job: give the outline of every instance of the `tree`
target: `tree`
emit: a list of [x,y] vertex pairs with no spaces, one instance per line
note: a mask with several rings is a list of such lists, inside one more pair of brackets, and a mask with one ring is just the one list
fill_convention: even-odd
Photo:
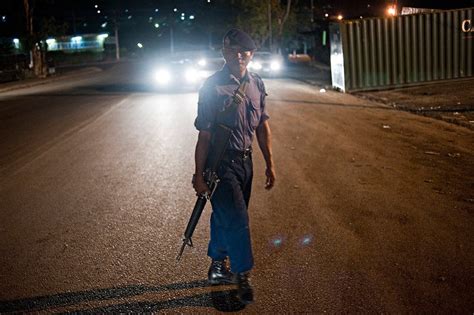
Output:
[[277,29],[276,46],[279,53],[281,53],[281,49],[283,42],[283,37],[285,26],[287,22],[290,15],[292,1],[291,0],[287,0],[287,1],[286,5],[281,5],[279,0],[273,0],[272,10],[275,10],[277,19]]
[[47,75],[45,49],[42,45],[41,41],[38,40],[38,37],[35,33],[33,19],[33,14],[36,1],[32,0],[23,0],[24,7],[25,11],[26,27],[27,34],[26,35],[26,48],[30,51],[33,69],[35,75],[39,77],[46,77]]
[[[35,0],[23,0],[25,12],[26,26],[26,48],[31,54],[31,58],[33,69],[35,76],[42,78],[47,76],[48,72],[46,59],[47,47],[46,40],[48,36],[64,35],[68,26],[65,23],[58,25],[54,17],[50,17],[42,18],[40,25],[36,30],[34,22],[34,11],[37,1]],[[51,2],[50,0],[45,2]]]
[[237,17],[236,25],[243,30],[251,35],[255,42],[258,48],[264,47],[265,43],[269,38],[270,34],[268,26],[267,7],[266,1],[256,0],[242,0],[238,5],[236,12],[240,12]]
[[249,33],[254,39],[259,49],[266,46],[270,50],[280,52],[287,41],[295,34],[296,28],[296,20],[294,12],[292,9],[292,0],[288,0],[284,3],[279,0],[270,0],[266,1],[256,0],[242,0],[236,1],[236,12],[238,12],[236,24],[245,31]]

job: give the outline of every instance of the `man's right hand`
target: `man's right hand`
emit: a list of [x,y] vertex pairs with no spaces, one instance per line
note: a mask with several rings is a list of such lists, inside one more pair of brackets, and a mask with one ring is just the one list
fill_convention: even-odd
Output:
[[193,186],[198,196],[202,195],[206,193],[207,193],[209,196],[211,192],[205,181],[203,176],[201,175],[197,175],[194,177]]

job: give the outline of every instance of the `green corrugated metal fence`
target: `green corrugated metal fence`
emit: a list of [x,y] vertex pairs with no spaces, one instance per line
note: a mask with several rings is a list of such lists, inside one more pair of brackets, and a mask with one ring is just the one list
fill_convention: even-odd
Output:
[[345,91],[352,91],[390,88],[425,83],[429,81],[446,80],[473,76],[474,70],[473,60],[474,30],[473,8],[443,11],[386,18],[375,18],[346,21],[331,25],[331,64],[333,85]]

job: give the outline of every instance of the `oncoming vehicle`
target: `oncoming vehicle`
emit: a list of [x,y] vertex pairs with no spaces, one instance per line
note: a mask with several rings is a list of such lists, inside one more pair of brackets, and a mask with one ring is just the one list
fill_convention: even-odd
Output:
[[262,51],[256,51],[248,67],[252,72],[256,72],[262,76],[269,76],[273,77],[281,74],[283,69],[283,57],[277,54],[273,54],[269,52]]
[[159,89],[174,90],[190,89],[195,90],[199,88],[206,78],[221,67],[223,63],[222,57],[219,58],[206,52],[191,51],[189,52],[180,52],[161,60],[153,70],[152,79],[154,86]]

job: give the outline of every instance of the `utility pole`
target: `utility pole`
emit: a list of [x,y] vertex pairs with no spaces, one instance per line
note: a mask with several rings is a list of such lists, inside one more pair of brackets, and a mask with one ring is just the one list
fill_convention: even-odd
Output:
[[269,48],[272,53],[273,51],[273,45],[272,40],[273,42],[272,35],[272,21],[271,4],[271,0],[267,0],[268,21],[269,41]]
[[77,34],[76,25],[76,17],[75,12],[76,11],[72,10],[73,26],[73,34],[75,35]]
[[114,20],[115,38],[116,56],[116,60],[119,61],[120,59],[120,55],[119,40],[118,25],[116,12],[114,9]]
[[173,25],[170,24],[170,53],[173,54],[174,52],[174,40]]
[[33,68],[34,64],[33,51],[34,47],[34,43],[32,42],[33,34],[33,22],[32,9],[30,6],[29,0],[23,0],[25,12],[26,22],[26,26],[27,34],[31,43],[29,43],[29,45],[33,45],[33,47],[29,47],[30,49],[29,53],[30,57],[30,61],[29,65],[30,69]]
[[[314,14],[314,0],[311,0],[311,40],[312,58],[315,58],[315,49],[316,43],[315,34],[315,30],[314,21],[315,23]],[[307,52],[306,41],[305,44],[305,48],[304,46],[305,51],[305,55]]]

